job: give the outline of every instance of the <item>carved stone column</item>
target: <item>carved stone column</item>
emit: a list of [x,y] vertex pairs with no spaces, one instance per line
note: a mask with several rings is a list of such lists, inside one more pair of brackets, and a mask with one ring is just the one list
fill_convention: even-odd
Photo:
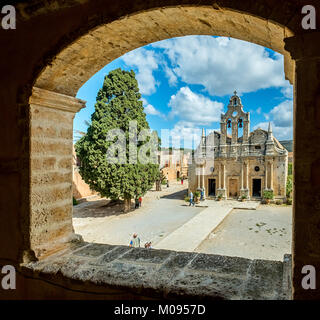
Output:
[[270,165],[270,189],[273,190],[274,190],[273,185],[273,163],[271,160]]
[[243,163],[241,163],[241,190],[245,189],[244,188],[244,183],[243,185],[244,180],[243,182],[244,178],[244,175],[243,170],[244,172],[243,167]]
[[[296,67],[295,72],[294,113],[294,147],[293,178],[294,178],[293,189],[293,299],[320,299],[320,278],[319,274],[320,260],[320,151],[319,143],[320,139],[320,48],[318,44],[320,43],[320,32],[314,32],[285,39],[285,47],[290,53],[295,62]],[[305,290],[301,284],[302,280],[306,275],[301,273],[304,265],[310,265],[314,266],[317,272],[316,277],[316,289]]]
[[248,191],[248,195],[249,193],[249,189],[250,191],[249,184],[249,165],[247,161],[246,163],[246,188]]
[[219,167],[219,189],[222,189],[222,165],[220,162]]
[[204,200],[205,198],[205,194],[206,190],[205,185],[205,170],[204,166],[206,165],[203,165],[202,168],[202,182],[203,194]]
[[198,167],[196,167],[197,181],[197,189],[201,188],[200,187],[200,168]]
[[62,247],[74,237],[74,233],[72,223],[72,213],[73,209],[72,194],[72,179],[73,169],[72,165],[73,139],[73,120],[76,112],[85,106],[85,102],[76,98],[33,87],[33,95],[30,98],[30,112],[31,118],[30,123],[31,133],[31,181],[30,192],[31,196],[30,237],[30,245],[36,256],[39,257],[50,253]]
[[216,191],[218,191],[217,195],[221,194],[222,198],[226,199],[226,175],[225,164],[226,163],[222,162],[219,167],[220,171],[219,174],[219,182],[220,188]]
[[265,188],[267,191],[268,187],[268,163],[266,160],[265,165]]

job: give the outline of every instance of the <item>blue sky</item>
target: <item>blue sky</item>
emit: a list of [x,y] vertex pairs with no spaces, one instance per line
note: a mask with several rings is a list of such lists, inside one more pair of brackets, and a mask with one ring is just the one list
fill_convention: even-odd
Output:
[[[250,43],[232,38],[205,36],[188,36],[165,40],[136,49],[115,60],[103,68],[86,82],[78,92],[77,97],[87,101],[86,108],[77,113],[74,122],[74,130],[86,131],[85,119],[89,121],[93,112],[97,92],[102,86],[105,75],[110,71],[116,68],[135,71],[150,127],[155,130],[161,135],[161,129],[170,129],[171,135],[177,140],[172,143],[179,144],[179,138],[184,136],[184,147],[192,147],[192,137],[197,145],[200,129],[205,128],[207,132],[213,129],[219,130],[220,113],[226,111],[229,98],[236,89],[241,99],[245,111],[250,111],[251,121],[251,131],[259,127],[266,129],[270,120],[274,134],[279,140],[292,139],[293,131],[292,127],[293,99],[292,87],[285,78],[283,67],[283,56],[269,49]],[[167,142],[163,139],[163,145],[167,146]]]

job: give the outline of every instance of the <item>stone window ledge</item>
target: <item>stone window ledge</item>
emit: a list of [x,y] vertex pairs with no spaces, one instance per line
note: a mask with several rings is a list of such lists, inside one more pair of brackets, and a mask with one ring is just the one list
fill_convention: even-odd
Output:
[[252,260],[243,258],[204,254],[139,248],[132,248],[125,246],[79,242],[71,244],[69,249],[40,261],[23,264],[20,270],[27,276],[43,280],[73,290],[121,298],[178,299],[182,298],[217,299],[257,299],[261,300],[272,299],[277,300],[290,299],[291,267],[291,256],[285,255],[284,263],[280,261]]

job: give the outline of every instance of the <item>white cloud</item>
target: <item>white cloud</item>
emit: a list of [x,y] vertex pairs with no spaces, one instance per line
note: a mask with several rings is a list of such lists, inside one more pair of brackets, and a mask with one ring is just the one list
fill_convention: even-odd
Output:
[[220,116],[223,110],[223,104],[219,102],[213,101],[203,95],[192,92],[189,87],[181,87],[178,92],[174,95],[172,95],[168,104],[171,109],[169,114],[169,118],[179,117],[180,120],[205,126],[220,120]]
[[288,82],[290,81],[287,81],[286,86],[281,89],[282,94],[287,98],[289,99],[293,99],[293,86]]
[[163,68],[166,76],[168,79],[169,85],[171,86],[175,86],[177,84],[178,80],[177,76],[174,71],[170,68],[166,62],[163,63]]
[[[292,100],[287,100],[272,109],[269,114],[265,114],[265,118],[271,122],[274,136],[279,140],[288,139],[293,139],[293,104]],[[258,124],[252,129],[262,128],[267,131],[269,122],[262,122]]]
[[182,147],[187,148],[196,148],[198,145],[200,141],[201,135],[201,129],[194,127],[193,123],[191,123],[180,121],[181,122],[177,122],[172,130],[170,130],[170,133],[172,141],[172,146],[176,148]]
[[144,108],[144,112],[148,115],[152,115],[159,116],[163,118],[165,118],[165,115],[164,115],[159,111],[152,105],[148,103],[148,102],[145,98],[141,98],[141,99],[143,103]]
[[276,87],[288,87],[288,82],[285,80],[283,68],[283,56],[277,53],[271,58],[264,47],[247,42],[239,40],[220,37],[216,38],[205,36],[188,36],[166,40],[153,44],[153,47],[162,48],[170,60],[175,75],[188,84],[201,84],[212,95],[216,95],[221,96],[230,94],[236,89],[239,93],[252,92],[263,88]]
[[161,115],[161,113],[157,110],[150,104],[149,103],[146,107],[145,105],[145,109],[144,109],[146,114],[153,115]]
[[156,53],[151,50],[147,50],[143,48],[139,48],[128,53],[123,56],[122,59],[128,66],[135,66],[138,70],[136,76],[141,94],[149,95],[155,92],[156,88],[159,84],[154,77],[153,72],[158,69],[158,65]]
[[[161,130],[161,140],[163,146],[167,147],[171,145],[176,148],[184,147],[185,148],[192,148],[196,149],[199,145],[202,133],[202,128],[197,127],[193,122],[182,121],[178,121],[173,128],[174,129],[169,130],[167,129]],[[209,135],[213,130],[219,131],[219,129],[215,129],[205,129],[205,136]]]
[[261,114],[262,108],[260,107],[256,109],[256,113],[259,114]]
[[270,112],[270,115],[274,122],[276,126],[283,127],[285,127],[292,126],[293,122],[293,101],[291,100],[286,100],[277,106],[273,108]]

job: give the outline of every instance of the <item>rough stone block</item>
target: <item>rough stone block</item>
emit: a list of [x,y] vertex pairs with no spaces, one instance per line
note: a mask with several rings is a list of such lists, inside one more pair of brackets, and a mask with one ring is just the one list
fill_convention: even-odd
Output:
[[248,270],[248,275],[244,290],[244,297],[252,299],[278,299],[282,293],[283,266],[283,263],[279,261],[253,260]]
[[81,249],[76,251],[77,252],[73,252],[73,255],[80,256],[84,256],[89,258],[92,257],[96,257],[100,256],[113,249],[114,249],[114,246],[103,244],[94,243]]
[[133,250],[131,250],[127,253],[120,257],[119,260],[133,261],[137,262],[148,263],[153,263],[157,264],[162,263],[169,257],[172,252],[167,250],[146,249],[144,248],[133,248]]
[[188,267],[190,269],[197,270],[201,270],[213,272],[218,272],[231,274],[235,274],[245,276],[248,268],[250,264],[251,260],[243,258],[237,257],[231,257],[218,255],[198,254]]
[[128,251],[132,250],[132,248],[125,246],[110,246],[110,251],[109,251],[105,254],[97,259],[96,261],[90,263],[97,265],[103,266],[119,258],[119,256],[121,256]]

